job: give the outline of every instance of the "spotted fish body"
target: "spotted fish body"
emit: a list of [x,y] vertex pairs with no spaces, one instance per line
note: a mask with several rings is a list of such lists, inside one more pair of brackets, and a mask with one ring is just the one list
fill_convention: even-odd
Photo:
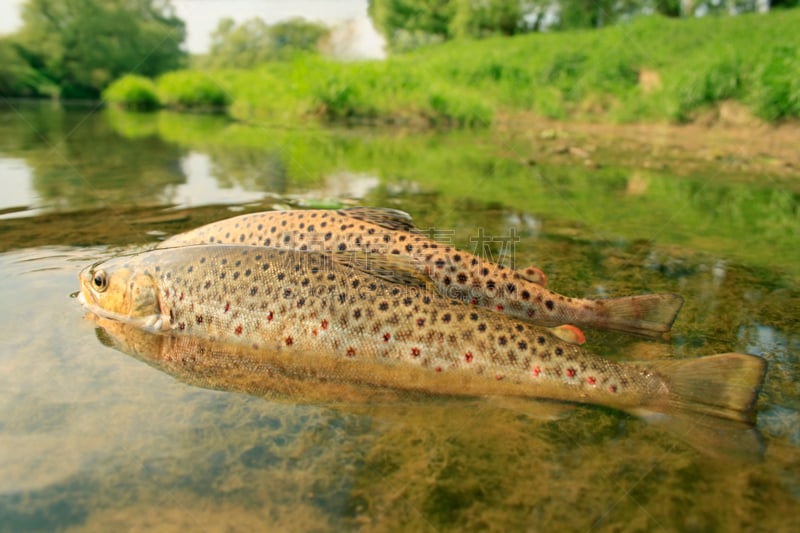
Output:
[[438,243],[416,232],[408,214],[388,209],[352,208],[338,211],[320,210],[297,210],[266,212],[239,216],[210,224],[168,239],[158,246],[164,248],[195,244],[239,244],[336,253],[350,252],[407,257],[418,271],[431,279],[440,293],[448,297],[491,309],[541,325],[552,326],[570,324],[616,330],[652,337],[662,337],[667,335],[683,301],[680,296],[673,294],[657,294],[597,300],[567,297],[547,289],[539,283],[544,278],[536,268],[515,271],[445,244]]
[[[445,298],[417,284],[382,279],[318,253],[234,245],[201,245],[150,251],[97,264],[81,272],[81,300],[96,314],[161,331],[239,345],[266,352],[295,353],[301,358],[312,354],[343,365],[351,380],[393,387],[422,390],[439,394],[505,394],[601,404],[637,413],[671,410],[684,405],[696,406],[692,398],[697,393],[704,399],[699,411],[746,423],[751,421],[751,407],[764,364],[757,358],[734,353],[686,362],[617,363],[595,356],[549,333],[546,329]],[[747,384],[733,402],[725,380],[735,373],[737,387]],[[699,391],[693,381],[687,387],[684,376],[710,376]],[[720,406],[706,400],[715,394],[715,386],[724,394]]]

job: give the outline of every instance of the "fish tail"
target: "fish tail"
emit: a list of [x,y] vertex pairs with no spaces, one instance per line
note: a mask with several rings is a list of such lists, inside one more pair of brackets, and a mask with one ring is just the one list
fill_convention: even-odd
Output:
[[755,404],[766,370],[766,361],[759,357],[737,353],[726,353],[693,359],[659,361],[641,364],[658,372],[664,380],[669,393],[656,397],[653,402],[631,411],[647,420],[664,427],[694,447],[712,455],[758,457],[764,450],[755,426]]
[[601,317],[591,321],[588,325],[654,338],[668,338],[672,326],[683,303],[683,298],[676,294],[666,293],[664,294],[650,294],[599,300],[594,300],[600,312],[595,315]]

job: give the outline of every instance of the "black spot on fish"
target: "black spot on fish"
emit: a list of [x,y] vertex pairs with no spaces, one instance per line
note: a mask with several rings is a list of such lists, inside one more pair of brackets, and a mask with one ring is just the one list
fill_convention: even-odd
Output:
[[486,332],[487,327],[485,323],[480,323],[477,327],[478,331],[484,332],[485,330]]
[[552,311],[554,308],[554,302],[551,300],[547,300],[545,303],[546,306],[548,310]]
[[281,281],[285,278],[285,274],[281,272],[277,274],[277,278],[280,282]]

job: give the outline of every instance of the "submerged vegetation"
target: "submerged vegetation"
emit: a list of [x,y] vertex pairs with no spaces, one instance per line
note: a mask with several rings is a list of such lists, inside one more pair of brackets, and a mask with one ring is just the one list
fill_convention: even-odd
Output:
[[[598,30],[530,34],[481,40],[455,40],[391,57],[384,61],[340,63],[311,54],[295,56],[293,60],[268,62],[251,69],[193,70],[166,74],[157,80],[162,105],[207,108],[229,103],[229,115],[241,120],[278,121],[316,117],[329,121],[409,122],[476,127],[488,126],[498,113],[509,114],[530,112],[550,119],[595,118],[626,122],[641,120],[685,122],[725,101],[737,101],[756,117],[772,122],[800,117],[800,37],[800,10],[783,10],[764,15],[748,15],[681,20],[652,16]],[[198,79],[207,90],[197,90]],[[116,82],[108,92],[116,94]]]

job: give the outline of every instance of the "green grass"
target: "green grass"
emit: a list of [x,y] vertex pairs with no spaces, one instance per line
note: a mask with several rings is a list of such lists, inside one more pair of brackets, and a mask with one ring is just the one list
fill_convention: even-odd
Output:
[[[273,62],[251,70],[189,70],[169,73],[156,80],[160,104],[177,109],[226,108],[230,116],[247,121],[294,121],[408,123],[433,126],[484,127],[491,125],[497,114],[532,113],[546,118],[627,121],[688,121],[728,99],[740,102],[754,115],[772,123],[800,117],[800,9],[775,11],[769,14],[677,20],[654,16],[637,18],[628,23],[597,30],[537,34],[481,40],[457,40],[401,54],[384,61],[340,63],[310,55],[297,57],[291,62]],[[649,89],[639,82],[645,72],[658,80]]]

